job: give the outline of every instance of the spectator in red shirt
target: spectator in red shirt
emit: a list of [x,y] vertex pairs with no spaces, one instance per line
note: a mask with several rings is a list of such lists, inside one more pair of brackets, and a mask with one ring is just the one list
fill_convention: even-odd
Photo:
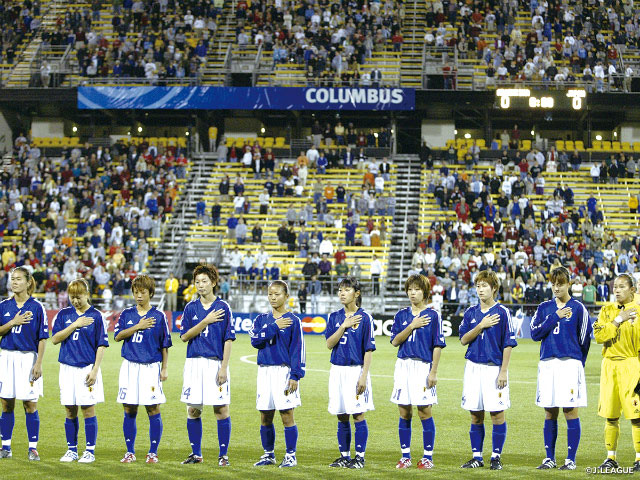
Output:
[[342,262],[346,260],[346,254],[343,249],[339,246],[336,252],[335,251],[334,257],[336,265],[338,265],[342,263]]
[[527,158],[523,158],[518,165],[518,166],[520,170],[520,176],[522,180],[526,179],[528,173],[529,167],[529,165],[526,159]]
[[494,240],[495,234],[495,230],[493,224],[489,222],[485,222],[483,226],[483,231],[484,247],[493,247]]
[[455,211],[460,222],[466,222],[469,216],[470,210],[469,205],[467,204],[464,196],[462,196],[459,203],[455,206]]

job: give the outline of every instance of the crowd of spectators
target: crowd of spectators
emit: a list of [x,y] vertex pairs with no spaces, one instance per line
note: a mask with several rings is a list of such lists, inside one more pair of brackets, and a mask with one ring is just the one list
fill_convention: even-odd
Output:
[[239,46],[262,45],[265,51],[272,54],[274,64],[284,63],[305,64],[308,85],[339,86],[379,86],[383,80],[380,70],[365,71],[363,66],[372,53],[393,46],[394,50],[400,51],[403,41],[401,32],[404,16],[404,2],[391,0],[364,2],[360,0],[333,0],[315,4],[303,1],[278,0],[274,3],[263,0],[248,2],[242,0],[237,3],[236,15],[237,27],[237,41]]
[[[629,91],[634,70],[629,66],[623,69],[619,56],[628,47],[640,47],[640,33],[636,11],[631,2],[599,2],[591,1],[565,2],[544,0],[461,3],[438,0],[427,3],[426,22],[429,30],[425,36],[426,45],[438,48],[450,47],[455,49],[459,58],[475,58],[482,61],[486,67],[486,86],[502,81],[518,82],[533,81],[559,85],[584,82],[589,90],[603,91],[607,80],[610,88]],[[530,13],[530,23],[523,28],[516,19],[521,9]],[[446,27],[447,23],[454,27],[452,34]],[[453,88],[454,82],[448,82],[447,88]]]
[[204,2],[193,0],[180,1],[170,0],[116,0],[112,3],[111,32],[107,33],[102,29],[95,28],[101,18],[103,3],[99,0],[92,0],[90,8],[71,8],[63,16],[59,16],[54,30],[43,35],[43,44],[60,45],[70,45],[74,48],[81,75],[89,77],[142,77],[153,83],[161,79],[198,77],[200,70],[205,63],[212,39],[217,27],[216,21],[222,12],[220,2]]
[[[455,221],[434,222],[422,237],[416,234],[419,230],[413,221],[409,227],[411,252],[415,250],[412,260],[412,271],[427,275],[432,283],[442,285],[442,301],[462,304],[461,308],[479,302],[472,281],[480,270],[491,269],[497,272],[501,282],[500,293],[502,302],[519,304],[536,304],[552,296],[548,273],[554,266],[565,265],[575,278],[571,294],[589,304],[599,301],[609,301],[614,277],[622,273],[630,273],[640,280],[640,229],[635,236],[617,235],[603,224],[603,215],[593,194],[583,203],[576,203],[571,185],[561,183],[551,193],[545,190],[542,172],[556,172],[560,162],[577,169],[582,161],[578,152],[573,162],[551,147],[546,153],[535,149],[522,156],[519,151],[504,151],[501,160],[496,162],[492,170],[482,174],[456,173],[447,167],[446,161],[428,177],[427,192],[433,195],[441,209],[455,212]],[[595,182],[616,182],[618,177],[637,177],[637,166],[632,156],[617,154],[590,169]],[[629,212],[637,215],[640,191],[629,195]],[[541,207],[530,201],[533,195],[543,196],[544,203]],[[594,175],[594,168],[602,172]]]
[[0,175],[0,236],[13,238],[1,253],[0,296],[7,295],[7,272],[18,265],[31,269],[36,282],[36,293],[44,293],[47,306],[54,308],[67,306],[66,285],[80,276],[89,282],[92,295],[103,298],[105,307],[122,305],[122,297],[130,293],[131,280],[137,274],[146,271],[148,261],[154,254],[154,239],[160,237],[165,216],[173,211],[173,204],[178,192],[177,175],[182,176],[187,162],[183,152],[172,147],[162,148],[144,143],[128,146],[120,141],[109,148],[89,145],[63,150],[58,158],[48,158],[21,133],[15,140],[15,154],[11,167],[5,167]]
[[6,1],[0,2],[0,21],[3,27],[2,35],[0,35],[0,64],[14,64],[19,47],[26,35],[39,29],[41,25],[41,7],[38,1],[27,0],[21,3],[20,2]]

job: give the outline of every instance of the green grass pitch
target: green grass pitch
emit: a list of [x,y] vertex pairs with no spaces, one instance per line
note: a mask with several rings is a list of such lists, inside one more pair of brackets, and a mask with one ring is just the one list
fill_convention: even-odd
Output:
[[[197,465],[180,465],[190,452],[186,429],[186,407],[179,400],[186,347],[175,333],[169,356],[169,378],[164,387],[168,402],[162,406],[164,432],[159,451],[160,464],[145,465],[144,457],[148,447],[148,421],[142,408],[138,414],[137,463],[122,466],[119,461],[125,451],[122,429],[122,407],[116,401],[118,371],[121,363],[120,346],[112,341],[102,365],[106,402],[97,406],[99,433],[94,465],[62,464],[58,461],[66,449],[64,430],[64,409],[59,403],[57,347],[48,343],[44,365],[45,396],[39,402],[41,425],[39,449],[42,462],[27,462],[27,446],[23,412],[17,404],[13,446],[14,458],[0,461],[0,480],[53,478],[66,479],[152,479],[253,478],[325,478],[329,477],[360,478],[406,478],[421,475],[442,478],[451,475],[470,477],[501,476],[512,478],[583,475],[586,467],[599,465],[605,458],[603,439],[603,420],[596,415],[601,348],[593,342],[586,370],[590,406],[581,410],[582,438],[577,458],[578,470],[574,472],[541,472],[534,469],[544,457],[542,434],[544,411],[534,405],[539,344],[523,339],[513,352],[510,369],[511,407],[507,412],[508,432],[503,458],[503,472],[490,472],[487,467],[473,471],[460,471],[459,466],[471,457],[469,438],[469,414],[460,408],[465,351],[456,338],[450,338],[441,358],[438,387],[439,403],[433,410],[437,430],[434,455],[435,469],[430,472],[417,471],[415,465],[422,454],[422,432],[416,411],[413,422],[412,448],[414,465],[410,471],[395,471],[395,465],[400,456],[397,434],[398,413],[396,405],[390,403],[396,349],[389,344],[387,337],[378,337],[371,369],[375,410],[366,416],[370,432],[366,455],[366,467],[363,471],[330,470],[327,465],[337,457],[336,418],[327,412],[329,355],[323,337],[306,335],[307,375],[301,382],[302,405],[295,413],[300,433],[296,468],[284,470],[272,467],[256,468],[252,466],[262,453],[259,434],[259,413],[255,410],[256,370],[255,353],[247,335],[239,335],[233,346],[231,364],[231,407],[232,431],[229,454],[231,466],[223,469],[217,466],[218,448],[215,417],[211,408],[203,413],[204,436],[203,443],[205,463]],[[619,460],[623,466],[632,465],[634,458],[629,422],[622,419]],[[557,457],[560,461],[566,454],[566,422],[560,418]],[[279,462],[284,452],[284,438],[281,420],[276,416],[276,454]],[[491,450],[490,418],[487,413],[487,431],[484,448],[486,461]],[[85,439],[82,419],[79,446],[80,453]]]

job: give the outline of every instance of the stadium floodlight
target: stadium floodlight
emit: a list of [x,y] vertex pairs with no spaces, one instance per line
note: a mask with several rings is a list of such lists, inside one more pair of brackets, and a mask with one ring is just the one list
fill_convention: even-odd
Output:
[[140,133],[141,133],[143,129],[142,126],[138,126],[137,130],[139,134]]
[[77,130],[77,126],[74,125],[72,128],[73,133],[76,133],[78,129]]
[[598,136],[597,134],[595,138],[597,141],[601,141],[602,140],[602,136],[598,134]]
[[471,134],[469,133],[465,133],[464,135],[465,139],[469,139],[471,138]]

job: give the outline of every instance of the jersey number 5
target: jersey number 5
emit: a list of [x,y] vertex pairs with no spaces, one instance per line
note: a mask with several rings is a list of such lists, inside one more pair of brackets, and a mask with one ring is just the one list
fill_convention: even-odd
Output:
[[143,337],[143,333],[142,331],[138,331],[133,335],[132,340],[132,342],[135,343],[142,343]]
[[348,337],[347,334],[349,332],[345,332],[341,338],[339,343],[342,345],[345,345],[347,342]]

